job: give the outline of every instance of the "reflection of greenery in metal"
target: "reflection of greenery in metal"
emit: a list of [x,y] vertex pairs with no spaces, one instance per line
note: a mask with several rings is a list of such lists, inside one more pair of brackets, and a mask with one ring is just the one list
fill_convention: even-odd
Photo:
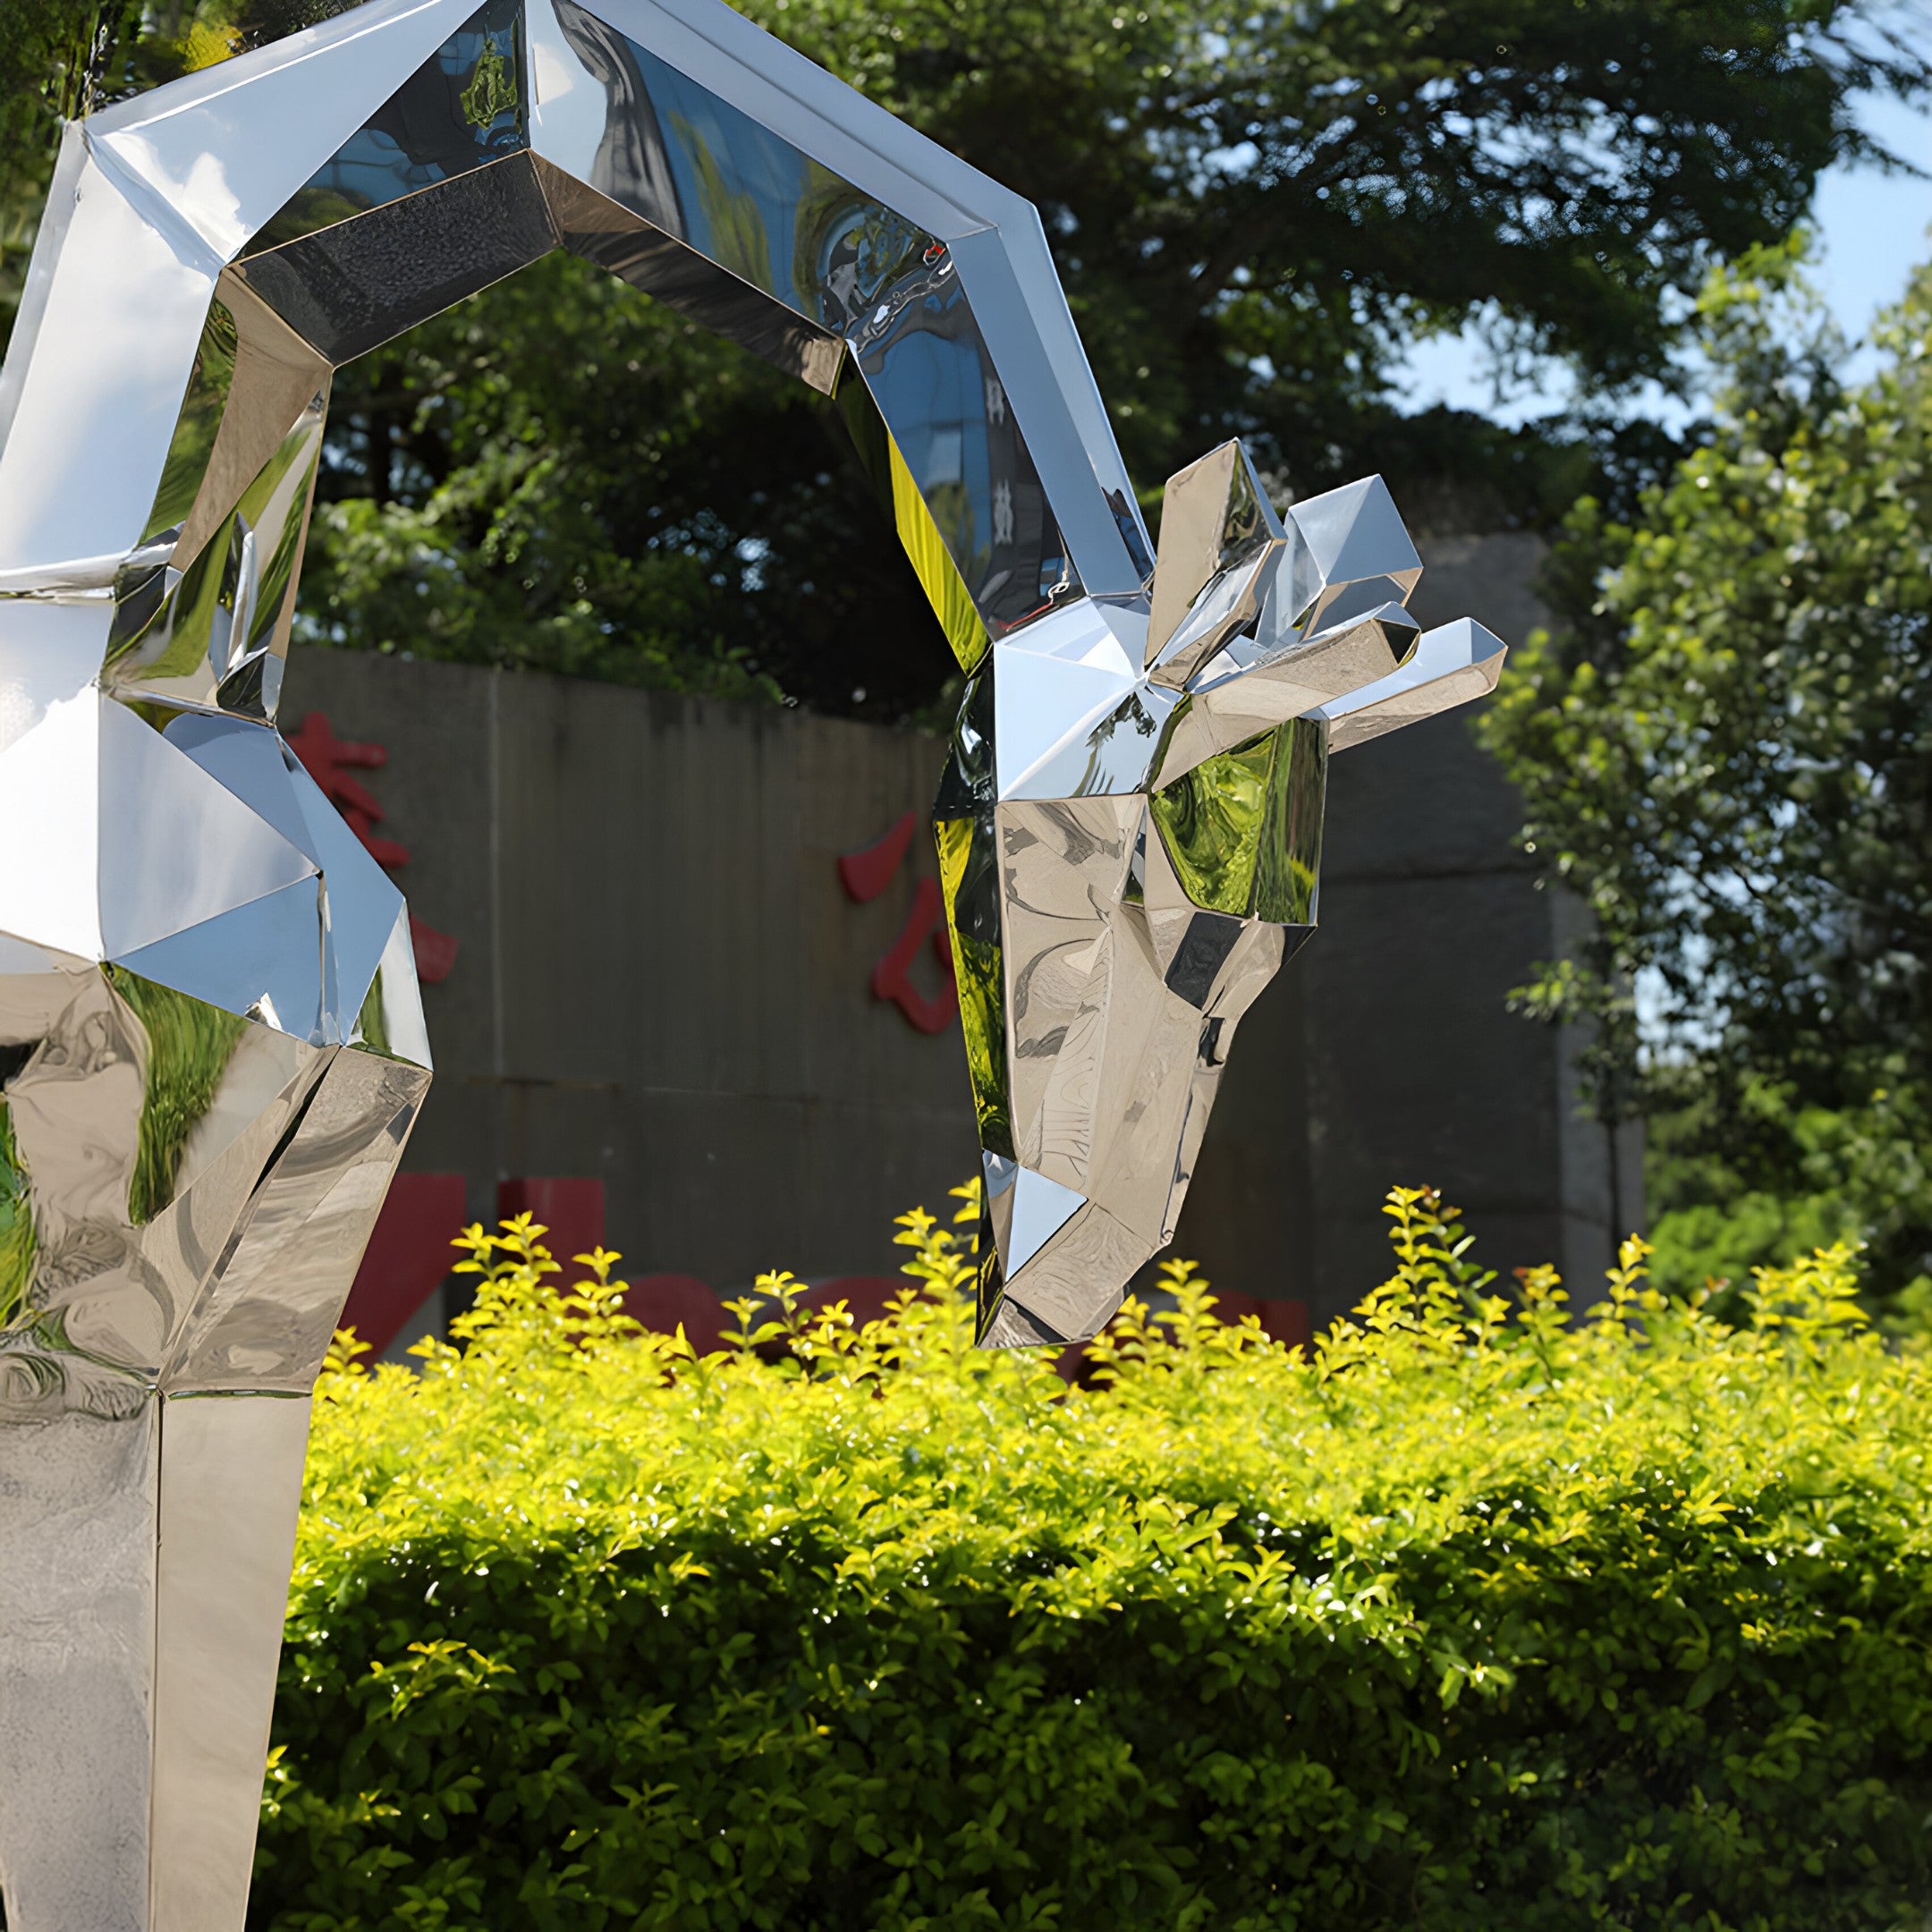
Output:
[[232,387],[238,347],[238,328],[232,312],[218,301],[211,305],[143,540],[149,539],[185,523],[200,489]]
[[975,1334],[983,1336],[990,1326],[1004,1292],[1004,1273],[989,1218],[983,1224],[979,1240],[981,1257],[974,1278],[975,1298]]
[[1150,811],[1177,877],[1191,901],[1207,911],[1283,923],[1305,924],[1313,922],[1321,843],[1326,758],[1326,724],[1319,720],[1295,719],[1199,765],[1150,798]]
[[28,1192],[27,1177],[22,1170],[12,1128],[10,1109],[4,1098],[0,1097],[0,1330],[13,1321],[24,1301],[37,1246]]
[[776,281],[765,213],[749,191],[735,187],[708,138],[685,114],[673,114],[669,120],[675,144],[689,157],[698,179],[698,199],[705,225],[704,253],[757,290],[770,289]]
[[863,462],[873,479],[908,557],[962,668],[971,674],[990,649],[990,638],[930,510],[864,383],[848,362],[837,387],[836,401]]
[[[275,530],[274,547],[259,557],[250,631],[234,645],[238,651],[259,640],[276,623],[301,548],[306,519],[289,506],[307,499],[321,453],[320,422],[307,416],[292,428],[242,495],[233,512],[217,526],[183,572],[167,610],[172,636],[165,650],[145,661],[141,674],[156,680],[190,675],[208,652],[210,640],[216,633],[216,613],[225,607],[233,612],[244,572],[244,546],[250,534],[266,523]],[[107,661],[114,663],[143,645],[148,631],[135,629],[111,647]],[[192,496],[176,505],[184,518],[192,505]]]
[[1151,811],[1183,891],[1200,908],[1235,916],[1246,916],[1252,898],[1255,866],[1274,751],[1273,733],[1232,751],[1207,759],[1152,798]]
[[[244,536],[236,515],[232,515],[216,531],[184,572],[175,594],[172,614],[173,634],[165,650],[144,665],[145,675],[157,680],[189,675],[208,654],[217,613],[225,604],[232,608],[240,579]],[[108,656],[110,664],[140,645],[144,633],[137,633]]]
[[517,106],[519,97],[511,65],[493,38],[486,39],[471,79],[461,97],[463,113],[470,124],[479,129],[487,128],[499,115]]
[[913,479],[896,442],[888,436],[892,509],[896,532],[962,670],[970,674],[986,655],[991,641],[970,592],[956,566],[934,517]]
[[962,1028],[982,1145],[989,1152],[1014,1157],[1007,1098],[1007,1066],[1004,1021],[1004,1004],[994,832],[990,816],[941,819],[935,825],[945,904],[952,939]]
[[379,970],[367,994],[359,1016],[358,1028],[364,1043],[375,1053],[390,1057],[391,1052],[382,997],[382,977]]
[[246,1023],[242,1018],[208,1005],[118,967],[107,969],[115,991],[132,1011],[147,1033],[149,1053],[136,1169],[130,1191],[130,1217],[139,1226],[170,1203],[182,1155],[190,1134],[206,1114]]

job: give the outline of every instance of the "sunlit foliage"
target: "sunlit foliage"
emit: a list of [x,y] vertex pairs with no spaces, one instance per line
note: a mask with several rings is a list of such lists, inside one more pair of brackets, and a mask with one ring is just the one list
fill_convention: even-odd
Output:
[[768,1277],[721,1353],[638,1332],[618,1311],[606,1253],[560,1272],[527,1222],[470,1237],[479,1294],[453,1345],[420,1348],[419,1377],[337,1354],[321,1388],[264,1827],[258,1922],[295,1932],[400,1928],[1174,1928],[1846,1929],[1901,1925],[1932,1895],[1923,1820],[1932,1802],[1927,1371],[1863,1327],[1843,1248],[1758,1281],[1737,1327],[1650,1290],[1637,1241],[1580,1319],[1548,1269],[1502,1294],[1436,1196],[1391,1196],[1396,1273],[1306,1359],[1215,1317],[1194,1270],[1174,1263],[1169,1313],[1132,1307],[1096,1348],[1089,1386],[1071,1388],[1041,1355],[971,1351],[964,1239],[925,1214],[901,1224],[915,1281],[883,1322],[801,1310],[787,1276]]

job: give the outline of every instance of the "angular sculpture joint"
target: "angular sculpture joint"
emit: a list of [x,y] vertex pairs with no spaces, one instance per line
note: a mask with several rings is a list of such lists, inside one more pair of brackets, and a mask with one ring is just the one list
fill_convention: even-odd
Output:
[[969,682],[934,816],[985,1168],[979,1340],[996,1345],[1089,1336],[1174,1227],[1239,1017],[1315,923],[1327,756],[1490,689],[1503,647],[1472,623],[1420,634],[1405,611],[1420,564],[1378,479],[1276,512],[1239,445],[1217,448],[1168,485],[1158,566],[1032,210],[712,0],[374,0],[70,127],[0,388],[0,817],[20,828],[0,877],[0,1869],[9,1932],[239,1932],[242,1921],[314,1377],[430,1074],[402,902],[301,768],[274,727],[334,369],[554,249],[566,248],[832,397]]

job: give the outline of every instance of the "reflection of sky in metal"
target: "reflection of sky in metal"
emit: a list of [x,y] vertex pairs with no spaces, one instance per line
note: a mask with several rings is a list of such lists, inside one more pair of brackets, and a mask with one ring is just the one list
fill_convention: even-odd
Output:
[[[969,583],[978,587],[991,559],[993,487],[985,405],[985,379],[976,340],[962,341],[929,329],[918,329],[889,345],[869,377],[871,388],[935,516],[953,541],[954,555]],[[949,297],[928,297],[928,306],[940,312],[964,301],[954,281]]]
[[310,186],[340,193],[365,207],[373,208],[447,177],[447,171],[438,164],[419,162],[403,150],[392,135],[374,128],[362,130],[326,168],[318,172]]
[[996,435],[987,398],[999,391],[977,321],[949,258],[911,223],[868,197],[760,123],[633,41],[624,43],[655,116],[684,240],[703,254],[809,318],[847,335],[886,421],[961,573],[988,619],[1010,623],[1039,605],[1042,579],[1060,576],[1062,545],[1036,530],[1029,555],[996,555],[1016,547],[1015,493],[1038,496],[1038,486],[1016,425]]
[[658,120],[688,242],[706,255],[817,320],[816,263],[800,256],[800,228],[812,200],[843,191],[840,199],[859,199],[855,192],[766,128],[631,41],[631,50]]
[[531,53],[535,94],[531,118],[544,130],[546,149],[559,164],[584,181],[591,180],[594,157],[606,127],[606,107],[604,92],[562,47],[552,23],[546,21],[541,8],[532,17],[532,29],[546,28],[548,31],[531,33]]

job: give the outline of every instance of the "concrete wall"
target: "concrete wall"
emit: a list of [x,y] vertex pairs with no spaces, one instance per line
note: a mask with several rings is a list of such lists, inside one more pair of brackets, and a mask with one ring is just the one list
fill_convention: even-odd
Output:
[[438,1076],[407,1156],[410,1168],[467,1174],[472,1213],[490,1216],[498,1175],[594,1174],[606,1182],[610,1239],[632,1270],[693,1273],[723,1286],[779,1266],[812,1275],[892,1271],[891,1216],[968,1177],[977,1166],[959,1031],[923,1036],[868,992],[869,967],[897,935],[930,840],[918,840],[902,877],[871,904],[853,905],[837,884],[836,855],[873,840],[909,807],[929,805],[939,749],[928,738],[784,711],[701,702],[574,682],[346,653],[309,652],[291,665],[285,721],[321,708],[340,738],[381,741],[390,763],[366,779],[411,859],[396,874],[417,915],[461,941],[454,970],[424,994]]
[[[453,970],[424,992],[439,1074],[406,1165],[468,1176],[472,1215],[489,1216],[499,1175],[593,1174],[606,1182],[610,1239],[631,1273],[689,1272],[728,1289],[781,1265],[809,1277],[894,1271],[890,1218],[915,1202],[933,1207],[977,1165],[959,1030],[923,1035],[868,990],[872,964],[897,937],[931,849],[922,830],[892,886],[862,906],[841,890],[835,861],[931,801],[942,747],[919,733],[526,675],[311,649],[291,662],[284,724],[324,711],[338,737],[386,746],[387,767],[359,771],[411,859],[397,873],[417,915],[461,942]],[[1334,763],[1319,933],[1244,1021],[1178,1244],[1232,1287],[1343,1309],[1386,1272],[1378,1201],[1393,1182],[1436,1182],[1469,1212],[1491,1265],[1602,1263],[1614,1226],[1634,1224],[1634,1196],[1612,1210],[1608,1139],[1573,1114],[1562,1038],[1505,1013],[1504,996],[1566,939],[1563,902],[1536,891],[1510,841],[1521,815],[1512,792],[1454,716],[1351,752]],[[1532,623],[1533,540],[1504,537],[1436,543],[1418,602],[1427,622],[1472,609],[1513,639]]]

